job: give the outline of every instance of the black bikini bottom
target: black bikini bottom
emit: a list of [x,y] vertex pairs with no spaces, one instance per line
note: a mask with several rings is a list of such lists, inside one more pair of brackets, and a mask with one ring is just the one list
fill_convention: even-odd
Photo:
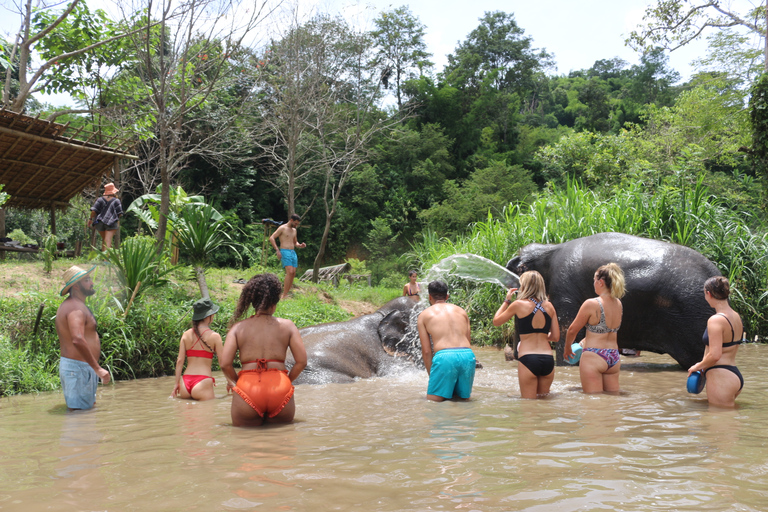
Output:
[[704,375],[710,370],[718,368],[728,370],[735,374],[739,379],[741,383],[739,391],[743,388],[744,384],[744,380],[742,375],[736,366],[730,365],[715,365],[705,370]]
[[553,356],[542,354],[528,354],[519,357],[519,361],[532,373],[538,377],[548,376],[554,369],[555,364]]

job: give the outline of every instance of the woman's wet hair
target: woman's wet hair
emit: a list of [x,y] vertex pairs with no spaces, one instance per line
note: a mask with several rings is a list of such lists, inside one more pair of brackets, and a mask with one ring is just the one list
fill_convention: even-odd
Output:
[[542,302],[547,299],[545,282],[541,274],[536,271],[525,271],[520,277],[520,287],[518,291],[517,298],[519,300],[523,300],[531,298],[535,298],[538,302]]
[[429,283],[428,288],[428,293],[436,300],[447,300],[448,290],[447,284],[440,280],[436,280]]
[[707,279],[704,285],[704,290],[708,291],[712,297],[718,300],[728,300],[730,293],[730,285],[728,279],[723,276],[715,276]]
[[214,349],[211,347],[202,339],[201,334],[199,330],[199,326],[200,324],[204,319],[200,320],[192,320],[192,327],[194,332],[197,336],[200,341],[211,351],[214,352]]
[[609,263],[598,268],[596,272],[596,279],[602,279],[609,290],[612,297],[617,298],[622,298],[625,294],[625,281],[624,274],[620,267],[615,263]]
[[414,275],[418,275],[418,272],[415,270],[411,270],[408,272],[408,276],[409,278],[413,276]]
[[247,311],[252,306],[256,312],[269,310],[279,302],[282,292],[282,285],[276,275],[269,273],[263,273],[255,276],[248,281],[243,288],[231,323],[237,322]]

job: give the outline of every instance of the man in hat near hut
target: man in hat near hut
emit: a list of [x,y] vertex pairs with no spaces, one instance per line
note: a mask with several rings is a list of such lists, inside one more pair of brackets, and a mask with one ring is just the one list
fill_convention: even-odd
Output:
[[59,373],[67,407],[71,410],[80,409],[91,409],[95,403],[97,385],[99,379],[106,385],[110,380],[110,374],[97,363],[100,353],[100,341],[96,328],[96,320],[85,303],[85,298],[95,293],[91,276],[95,266],[88,270],[73,266],[65,272],[64,279],[65,283],[60,293],[61,296],[69,295],[58,308],[55,320],[55,324],[60,343],[61,356]]

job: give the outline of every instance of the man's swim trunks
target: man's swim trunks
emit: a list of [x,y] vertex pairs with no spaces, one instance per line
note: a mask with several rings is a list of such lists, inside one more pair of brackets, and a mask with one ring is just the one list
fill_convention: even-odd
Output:
[[282,256],[281,259],[283,267],[291,266],[297,268],[298,266],[298,259],[295,250],[281,249],[280,250]]
[[275,368],[258,369],[241,370],[238,376],[237,384],[234,390],[239,396],[261,416],[273,417],[280,413],[294,395],[294,387],[288,377],[288,371]]
[[60,357],[60,364],[59,373],[66,404],[69,409],[90,409],[94,407],[96,396],[97,386],[99,379],[95,371],[85,362],[68,358]]
[[191,375],[187,374],[182,376],[184,384],[186,388],[188,393],[191,395],[192,388],[197,384],[202,381],[206,379],[211,379],[215,384],[215,380],[212,376],[198,375]]
[[474,379],[476,363],[475,356],[470,348],[450,348],[440,350],[434,354],[431,369],[427,394],[450,399],[456,396],[466,400],[470,397]]

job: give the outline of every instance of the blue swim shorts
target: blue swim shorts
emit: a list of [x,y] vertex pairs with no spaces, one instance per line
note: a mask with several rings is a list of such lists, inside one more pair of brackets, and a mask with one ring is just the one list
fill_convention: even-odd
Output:
[[475,374],[476,360],[471,348],[450,348],[440,350],[434,354],[431,369],[427,394],[439,396],[448,399],[458,396],[463,399],[469,399],[471,392]]
[[283,267],[291,266],[297,268],[298,266],[298,259],[295,250],[281,249],[280,250],[282,257],[281,259]]
[[59,373],[66,404],[69,409],[92,409],[95,403],[97,386],[99,379],[95,371],[85,362],[68,358],[60,357],[60,364]]

